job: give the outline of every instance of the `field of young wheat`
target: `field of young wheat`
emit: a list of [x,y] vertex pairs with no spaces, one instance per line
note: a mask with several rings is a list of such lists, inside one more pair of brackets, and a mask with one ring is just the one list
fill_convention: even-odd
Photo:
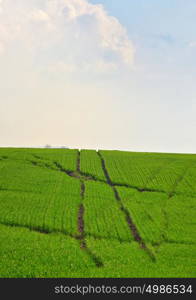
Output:
[[116,151],[108,151],[55,149],[0,148],[0,277],[196,277],[196,240],[195,236],[196,228],[196,154],[175,154],[143,153]]

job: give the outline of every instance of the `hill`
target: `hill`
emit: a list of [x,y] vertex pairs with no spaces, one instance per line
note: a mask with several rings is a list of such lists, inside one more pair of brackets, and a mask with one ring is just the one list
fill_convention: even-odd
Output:
[[116,151],[103,151],[68,149],[46,149],[0,148],[0,257],[0,277],[195,277],[196,273],[195,253],[196,249],[195,231],[196,227],[195,218],[196,186],[196,154],[186,154],[144,153]]

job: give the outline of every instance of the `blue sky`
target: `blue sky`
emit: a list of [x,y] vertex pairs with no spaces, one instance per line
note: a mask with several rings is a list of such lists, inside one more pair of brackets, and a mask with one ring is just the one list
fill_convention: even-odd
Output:
[[180,152],[195,153],[196,145],[194,134],[196,127],[196,84],[196,1],[192,0],[122,0],[47,0],[19,0],[13,4],[12,0],[0,0],[0,77],[1,81],[0,92],[0,133],[1,137],[0,146],[41,146],[48,143],[54,145],[65,145],[69,147],[113,149],[136,151],[171,152]]

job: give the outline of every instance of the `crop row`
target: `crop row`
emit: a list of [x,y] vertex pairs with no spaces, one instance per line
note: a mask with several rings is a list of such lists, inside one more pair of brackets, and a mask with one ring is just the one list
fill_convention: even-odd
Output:
[[71,234],[77,234],[77,212],[80,201],[80,182],[58,171],[27,164],[16,161],[9,160],[4,163],[3,172],[0,181],[0,222],[8,224],[28,226],[32,228],[37,228],[44,231],[51,231],[55,230],[67,232]]
[[81,172],[86,173],[84,174],[89,174],[93,176],[99,180],[106,181],[105,176],[102,168],[100,159],[95,150],[81,150],[80,159],[80,168]]
[[54,162],[60,163],[64,169],[73,171],[76,170],[78,153],[78,150],[74,149],[73,150],[65,149],[30,149],[32,148],[26,149],[19,149],[15,148],[17,149],[0,149],[0,158],[4,153],[8,159],[16,162],[17,161],[21,163],[21,164],[29,162],[30,163],[45,164],[45,167],[48,163],[48,167],[53,167],[54,169]]
[[141,189],[145,189],[161,191],[168,193],[174,192],[191,195],[195,195],[196,177],[196,158],[192,155],[189,156],[173,154],[167,155],[165,154],[131,153],[115,151],[99,151],[104,159],[109,174],[113,183],[118,183],[123,185],[127,185]]
[[85,211],[84,219],[85,223],[85,233],[88,235],[98,237],[104,237],[114,239],[130,241],[134,239],[133,238],[130,233],[125,217],[122,212],[119,208],[118,204],[115,200],[113,191],[111,187],[103,183],[97,182],[86,182],[85,185],[86,186],[85,193],[84,201]]
[[117,240],[87,238],[87,244],[92,250],[95,255],[99,255],[102,259],[103,263],[103,268],[97,268],[95,264],[85,251],[81,251],[78,245],[78,241],[62,234],[42,234],[21,228],[17,228],[0,225],[0,240],[1,244],[0,251],[0,277],[58,277],[62,278],[73,277],[118,277],[122,278],[127,277],[195,277],[195,270],[193,263],[195,256],[194,254],[196,249],[195,245],[169,244],[164,244],[160,247],[156,264],[151,261],[139,247],[136,242],[128,243],[124,242],[122,243]]
[[176,195],[170,198],[168,198],[166,194],[153,192],[154,193],[146,192],[140,192],[122,187],[117,187],[123,203],[126,208],[132,215],[133,222],[135,223],[142,237],[147,243],[149,242],[155,245],[163,242],[190,243],[194,243],[195,239],[194,237],[196,228],[195,219],[196,215],[195,202],[194,198],[186,196],[186,202],[183,195]]

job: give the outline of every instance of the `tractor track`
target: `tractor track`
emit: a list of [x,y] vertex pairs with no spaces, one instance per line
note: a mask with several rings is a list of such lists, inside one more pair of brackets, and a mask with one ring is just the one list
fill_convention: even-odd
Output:
[[35,166],[41,166],[49,169],[55,171],[59,171],[64,173],[69,176],[77,179],[80,180],[80,192],[81,202],[78,209],[77,226],[78,230],[78,234],[76,235],[68,235],[73,238],[74,238],[80,242],[80,246],[81,250],[84,250],[91,258],[94,262],[97,267],[102,267],[103,263],[100,258],[93,253],[88,247],[86,241],[84,217],[85,209],[83,204],[85,191],[85,185],[84,180],[95,180],[91,175],[87,175],[81,172],[80,169],[80,151],[78,151],[78,154],[76,164],[76,171],[66,170],[59,162],[53,161],[54,166],[58,169],[53,168],[48,164],[42,161],[44,160],[39,156],[35,156],[34,154],[34,157],[40,160],[41,160],[41,164],[38,163],[34,161],[28,161],[30,162]]
[[[11,223],[4,221],[0,221],[0,225],[1,225],[12,228],[16,228],[27,229],[30,231],[37,233],[46,235],[55,234],[59,234],[78,240],[80,240],[80,236],[68,233],[64,232],[66,231],[56,230],[49,230],[43,229],[37,226],[26,225],[24,224],[22,225],[18,223]],[[108,240],[119,241],[119,239],[115,238],[116,237],[112,238],[105,236],[98,236],[88,233],[90,234],[85,234],[85,237],[91,237],[98,240]],[[196,243],[192,242],[169,240],[167,240],[163,243],[169,244],[173,244],[192,245],[196,245]],[[130,240],[121,240],[121,243],[130,243]],[[157,245],[157,243],[153,243],[153,247],[155,245]]]
[[148,255],[151,259],[153,261],[157,260],[156,259],[156,258],[149,248],[147,246],[145,242],[140,235],[140,234],[135,223],[134,223],[129,211],[127,210],[123,204],[122,200],[116,188],[113,184],[111,180],[105,164],[105,162],[100,152],[97,152],[97,153],[100,158],[102,166],[103,171],[105,175],[108,185],[110,185],[113,190],[115,198],[117,201],[119,205],[120,210],[124,213],[125,218],[131,233],[134,239],[139,245]]
[[4,160],[8,159],[8,156],[2,156],[1,155],[0,160]]
[[[92,259],[96,266],[97,267],[102,267],[103,265],[103,263],[99,257],[92,252],[90,248],[88,248],[85,237],[85,224],[84,220],[85,208],[83,202],[84,202],[85,192],[85,184],[83,179],[81,178],[79,178],[80,182],[80,192],[81,202],[78,209],[78,219],[77,217],[78,225],[78,231],[79,235],[78,238],[80,241],[80,246],[81,250],[84,250],[87,254]],[[80,151],[78,151],[76,172],[79,174],[80,174]]]
[[[83,172],[80,170],[78,170],[78,166],[76,171],[65,169],[59,162],[53,161],[49,161],[56,167],[52,168],[49,164],[43,162],[43,160],[41,164],[35,161],[29,160],[28,161],[35,166],[49,169],[53,171],[57,171],[62,172],[73,178],[78,179],[84,180],[85,181],[89,180],[90,181],[95,181],[100,182],[106,184],[108,184],[108,178],[105,179],[107,180],[102,180],[91,174]],[[154,193],[158,193],[167,194],[169,197],[171,193],[169,193],[166,191],[158,189],[146,188],[136,187],[138,186],[123,183],[111,182],[110,182],[113,187],[123,187],[136,190],[137,191],[142,193],[145,192]],[[173,191],[171,196],[177,195],[181,195],[181,192],[177,193]],[[196,194],[187,194],[187,196],[196,196]],[[39,157],[39,159],[44,159],[40,157]]]
[[[167,234],[169,227],[168,215],[167,210],[166,210],[170,200],[176,195],[176,191],[175,193],[177,187],[180,183],[185,177],[188,171],[192,166],[193,165],[188,164],[186,167],[186,168],[183,173],[179,176],[178,177],[173,185],[172,189],[171,190],[168,194],[167,200],[166,201],[165,206],[166,207],[162,208],[162,212],[164,219],[164,225],[161,236],[162,238],[163,239],[159,242],[154,244],[154,246],[156,249],[157,252],[159,248],[162,244],[167,243],[173,243],[167,238]],[[176,240],[175,243],[178,243]]]

